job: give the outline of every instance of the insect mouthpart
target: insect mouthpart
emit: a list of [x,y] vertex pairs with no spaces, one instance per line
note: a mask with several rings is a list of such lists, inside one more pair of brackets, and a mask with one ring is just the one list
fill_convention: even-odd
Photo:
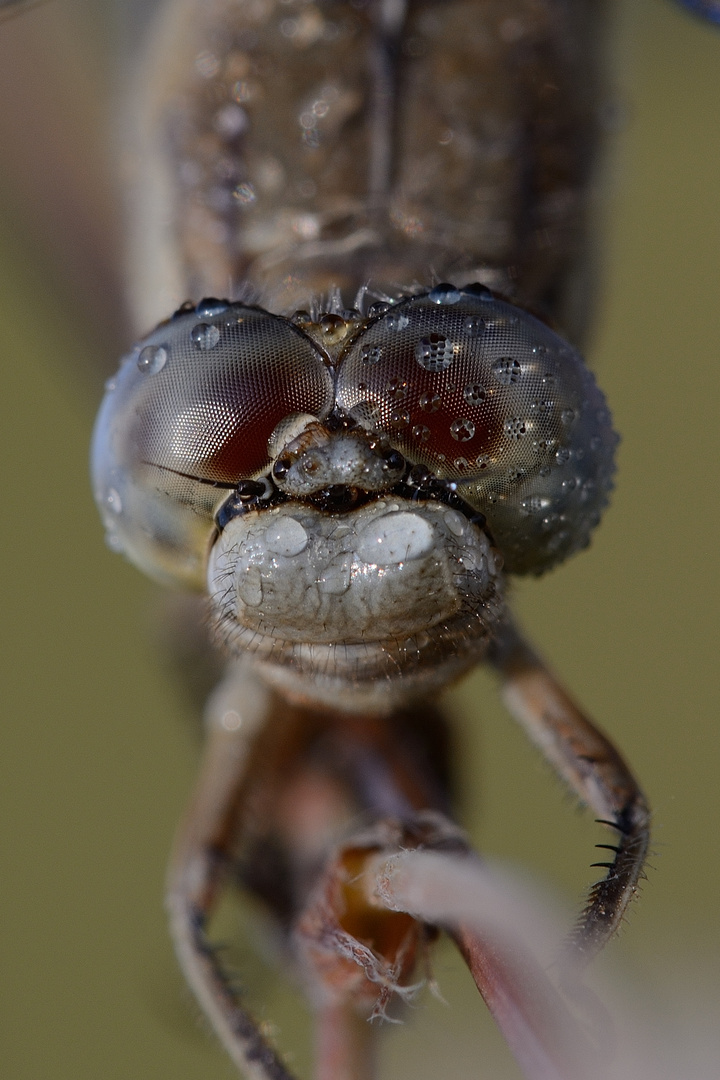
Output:
[[311,418],[300,433],[282,447],[272,469],[272,480],[283,493],[295,498],[315,497],[324,492],[335,508],[349,499],[349,495],[340,498],[341,490],[370,493],[388,491],[399,482],[406,470],[406,459],[385,440],[359,428],[352,423],[331,427]]

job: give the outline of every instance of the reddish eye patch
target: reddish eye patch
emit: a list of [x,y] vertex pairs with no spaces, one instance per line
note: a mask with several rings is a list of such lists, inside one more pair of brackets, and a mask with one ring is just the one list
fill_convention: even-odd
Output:
[[325,360],[306,336],[286,321],[259,310],[232,305],[210,321],[190,315],[171,321],[151,336],[164,338],[163,347],[167,358],[161,370],[140,380],[135,378],[130,440],[137,460],[223,484],[235,484],[242,478],[252,476],[269,464],[268,439],[279,422],[294,411],[324,416],[332,409],[332,377]]
[[284,319],[245,305],[212,301],[180,314],[157,328],[123,362],[106,395],[96,426],[93,447],[93,478],[110,543],[156,577],[202,586],[214,514],[231,487],[270,468],[268,441],[276,426],[289,415],[300,412],[324,418],[334,407],[333,378],[327,358],[303,332]]
[[432,293],[402,302],[367,328],[350,348],[338,368],[337,403],[365,426],[387,432],[395,446],[412,460],[426,465],[439,476],[464,481],[482,474],[491,463],[497,470],[514,455],[506,437],[511,423],[514,439],[542,429],[543,438],[561,435],[560,419],[546,411],[540,426],[537,401],[549,394],[545,379],[557,373],[549,337],[567,352],[567,347],[544,326],[505,303],[458,290],[447,290],[439,295],[450,296],[451,302],[434,302]]
[[344,358],[338,373],[337,402],[363,425],[381,430],[389,435],[394,445],[413,461],[425,464],[442,477],[459,477],[468,471],[466,463],[493,452],[502,434],[502,417],[496,398],[500,385],[490,383],[485,372],[484,386],[478,379],[480,368],[475,352],[475,339],[463,332],[462,324],[447,327],[442,335],[428,329],[438,318],[437,309],[426,308],[413,312],[413,318],[400,330],[388,329],[381,320],[366,331],[370,338]]
[[367,429],[381,431],[408,460],[427,466],[436,476],[457,482],[464,499],[484,513],[509,569],[516,572],[540,572],[585,544],[611,489],[616,439],[602,395],[578,353],[540,321],[475,285],[463,290],[441,284],[426,294],[401,300],[357,335],[338,364],[336,395],[338,404]]

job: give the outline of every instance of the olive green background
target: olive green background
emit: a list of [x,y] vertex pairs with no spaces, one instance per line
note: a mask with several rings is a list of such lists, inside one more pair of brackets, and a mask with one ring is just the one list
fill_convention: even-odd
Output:
[[[87,445],[102,381],[87,372],[114,363],[108,319],[89,307],[98,280],[77,287],[45,222],[55,209],[70,244],[83,227],[58,194],[58,206],[20,179],[13,140],[27,140],[23,93],[62,100],[61,78],[39,66],[22,66],[13,133],[0,139],[0,393],[2,450],[2,696],[0,818],[0,1073],[11,1080],[127,1080],[140,1077],[207,1080],[235,1075],[199,1020],[175,970],[162,912],[163,872],[170,839],[193,778],[198,742],[192,713],[160,667],[148,627],[158,594],[131,567],[105,549],[87,480]],[[544,580],[516,585],[516,605],[533,636],[568,686],[624,751],[646,788],[655,812],[654,851],[641,899],[603,961],[608,976],[659,1015],[657,1042],[696,1042],[693,1014],[718,1010],[720,746],[717,662],[720,283],[720,32],[697,23],[662,0],[626,0],[619,7],[615,98],[624,105],[604,185],[605,283],[591,356],[623,437],[617,495],[591,549]],[[480,850],[526,869],[577,903],[590,876],[600,829],[578,812],[502,710],[492,679],[481,672],[454,693],[467,823]],[[510,1078],[518,1075],[448,950],[438,952],[434,969],[450,1008],[427,995],[388,1041],[388,1076]],[[308,1019],[249,948],[244,963],[258,1013],[281,1026],[281,1043],[306,1067]],[[62,51],[56,28],[67,6],[60,0],[0,24],[0,52],[36,36]],[[76,131],[55,131],[83,187],[93,170],[93,126],[103,112],[75,115],[71,96],[65,110]],[[95,93],[107,72],[99,59],[70,67],[74,92]],[[99,8],[76,46],[106,44]],[[77,142],[77,125],[87,123],[87,143]]]

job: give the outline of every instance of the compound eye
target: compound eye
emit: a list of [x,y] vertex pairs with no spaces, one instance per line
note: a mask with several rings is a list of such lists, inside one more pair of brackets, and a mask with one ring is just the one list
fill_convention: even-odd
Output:
[[93,446],[93,485],[112,545],[156,577],[203,586],[205,561],[216,508],[239,481],[260,475],[270,464],[268,441],[279,423],[291,414],[304,413],[324,419],[333,407],[333,381],[328,365],[310,340],[287,320],[259,309],[217,301],[206,301],[191,312],[183,312],[158,327],[125,358],[115,379],[110,382],[96,425]]
[[509,571],[539,573],[586,543],[612,486],[613,452],[617,441],[603,397],[578,353],[540,321],[477,286],[460,289],[444,285],[391,306],[353,340],[338,369],[337,403],[366,428],[381,431],[408,460],[426,466],[437,476],[456,482],[460,494],[486,517]]

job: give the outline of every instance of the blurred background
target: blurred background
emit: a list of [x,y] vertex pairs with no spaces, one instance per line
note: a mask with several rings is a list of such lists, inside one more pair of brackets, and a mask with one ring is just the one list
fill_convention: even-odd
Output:
[[[150,628],[159,595],[137,572],[105,548],[87,480],[88,439],[103,383],[125,344],[118,255],[120,227],[110,116],[117,83],[113,15],[101,1],[51,0],[0,22],[0,368],[5,497],[2,516],[3,704],[0,759],[2,1072],[13,1080],[161,1077],[195,1080],[236,1075],[203,1027],[175,969],[162,911],[163,876],[171,836],[193,781],[199,743],[195,715],[158,660]],[[545,579],[515,586],[516,605],[526,626],[571,691],[618,744],[640,778],[655,810],[654,844],[647,881],[622,933],[601,961],[608,978],[655,1019],[658,1045],[677,1057],[677,1077],[717,1076],[700,1018],[717,1028],[720,963],[718,824],[720,813],[717,632],[720,296],[720,34],[661,0],[624,0],[617,7],[611,79],[614,125],[603,193],[604,288],[590,354],[623,436],[617,496],[590,550]],[[522,868],[576,905],[589,881],[601,830],[569,800],[503,711],[492,678],[480,672],[449,696],[461,751],[464,818],[480,851]],[[517,1073],[449,949],[439,951],[433,969],[448,1006],[426,995],[386,1043],[387,1076],[517,1078]],[[247,946],[240,951],[256,1012],[280,1027],[280,1042],[306,1070],[307,1020],[280,978]]]

